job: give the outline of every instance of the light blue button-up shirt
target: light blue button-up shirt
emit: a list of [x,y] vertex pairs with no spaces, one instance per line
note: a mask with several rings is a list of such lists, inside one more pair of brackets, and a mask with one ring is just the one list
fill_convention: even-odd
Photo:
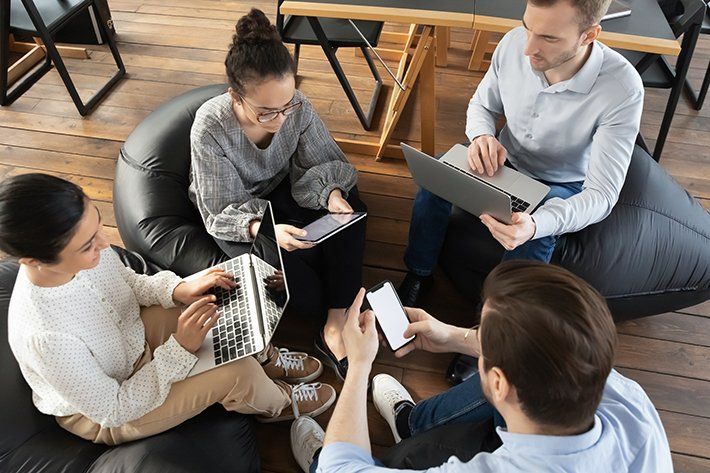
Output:
[[644,92],[640,76],[630,63],[618,53],[596,41],[585,64],[571,79],[550,85],[543,74],[532,69],[528,58],[523,53],[527,37],[525,28],[519,27],[506,34],[494,52],[490,68],[477,88],[468,108],[466,132],[469,139],[486,134],[495,135],[497,118],[504,115],[507,121],[498,138],[508,152],[508,159],[518,170],[536,179],[562,183],[584,181],[582,192],[567,199],[551,199],[533,213],[536,226],[535,238],[574,232],[604,219],[611,212],[623,185],[640,124]]
[[[466,464],[453,457],[445,464],[424,471],[432,473],[461,473],[468,472],[525,473],[546,471],[567,472],[662,473],[673,471],[669,445],[657,411],[641,387],[635,382],[622,376],[617,371],[612,371],[607,381],[601,402],[596,413],[593,427],[583,434],[572,436],[552,436],[517,434],[498,428],[503,445],[493,453],[480,453]],[[347,443],[334,443],[323,448],[319,458],[318,473],[381,473],[395,470],[375,466],[373,458],[357,446]],[[411,472],[415,470],[396,470]]]

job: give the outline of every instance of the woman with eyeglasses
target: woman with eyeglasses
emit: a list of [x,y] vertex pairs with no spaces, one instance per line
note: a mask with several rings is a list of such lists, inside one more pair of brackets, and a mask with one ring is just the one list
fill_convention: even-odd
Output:
[[357,172],[336,144],[310,102],[295,86],[296,65],[275,28],[261,10],[253,9],[239,20],[225,63],[230,87],[227,92],[208,101],[198,110],[191,132],[192,159],[190,196],[199,210],[208,231],[227,255],[234,257],[247,252],[257,232],[267,200],[271,201],[275,216],[278,244],[285,249],[284,261],[291,297],[290,307],[300,314],[325,315],[326,323],[315,338],[316,347],[339,376],[344,377],[348,366],[340,333],[345,321],[345,311],[362,284],[362,265],[365,236],[365,220],[360,221],[315,247],[296,238],[305,235],[303,227],[326,213],[346,213],[365,210],[365,205],[359,200],[356,187]]

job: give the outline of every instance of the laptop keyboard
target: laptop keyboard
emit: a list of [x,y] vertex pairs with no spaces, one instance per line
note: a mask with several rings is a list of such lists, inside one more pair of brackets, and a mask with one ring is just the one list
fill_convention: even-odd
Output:
[[277,305],[272,298],[268,297],[268,289],[265,281],[267,277],[274,275],[277,270],[267,263],[258,258],[254,258],[256,277],[257,281],[266,295],[264,298],[264,303],[262,306],[262,313],[266,321],[265,328],[267,332],[267,338],[270,338],[274,331],[280,319],[281,313],[281,309]]
[[519,198],[512,195],[508,194],[511,199],[511,206],[512,212],[523,212],[529,208],[530,205],[531,204]]
[[[527,202],[509,193],[502,189],[495,187],[498,190],[509,196],[511,200],[511,212],[523,212],[530,207],[530,203]],[[454,169],[468,176],[471,176],[471,174],[467,172],[448,162],[442,161],[445,164]]]
[[219,309],[220,317],[217,324],[212,328],[212,335],[215,360],[215,366],[226,362],[243,357],[254,352],[253,329],[250,325],[249,307],[244,286],[246,281],[243,266],[239,260],[231,260],[216,266],[233,275],[240,286],[228,291],[221,288],[215,288],[214,292]]

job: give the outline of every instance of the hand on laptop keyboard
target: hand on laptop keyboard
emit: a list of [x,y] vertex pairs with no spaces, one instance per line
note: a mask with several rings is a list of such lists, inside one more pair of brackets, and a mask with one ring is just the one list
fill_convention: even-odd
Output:
[[276,271],[273,275],[265,277],[264,280],[268,289],[276,291],[283,291],[285,288],[285,283],[284,276],[282,271]]
[[470,167],[476,172],[480,174],[487,173],[489,176],[493,176],[500,166],[504,165],[507,155],[507,151],[493,135],[480,135],[474,139],[468,148],[468,162]]
[[201,298],[210,290],[214,288],[220,288],[226,290],[231,290],[239,285],[234,281],[234,277],[223,269],[219,268],[212,268],[200,277],[188,282],[182,282],[176,286],[173,292],[173,299],[178,302],[187,305],[191,304]]
[[212,295],[204,296],[185,309],[178,318],[177,332],[173,335],[176,341],[186,350],[191,353],[195,353],[200,347],[205,337],[216,323],[219,317],[217,313],[216,297]]

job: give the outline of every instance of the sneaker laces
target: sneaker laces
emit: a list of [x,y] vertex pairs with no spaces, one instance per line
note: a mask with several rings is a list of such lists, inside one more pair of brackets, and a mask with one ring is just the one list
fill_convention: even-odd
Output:
[[394,409],[397,403],[403,401],[408,401],[408,399],[402,396],[398,389],[390,389],[383,392],[383,396],[387,403],[389,404],[389,408],[395,413]]
[[298,402],[311,401],[318,401],[318,390],[321,386],[321,383],[313,383],[307,384],[301,383],[292,387],[291,396],[293,413],[295,418],[301,417],[298,406]]
[[286,348],[280,348],[277,353],[278,357],[275,363],[274,367],[283,367],[283,368],[287,376],[290,370],[305,371],[304,362],[308,356],[304,354],[297,352],[290,351]]

